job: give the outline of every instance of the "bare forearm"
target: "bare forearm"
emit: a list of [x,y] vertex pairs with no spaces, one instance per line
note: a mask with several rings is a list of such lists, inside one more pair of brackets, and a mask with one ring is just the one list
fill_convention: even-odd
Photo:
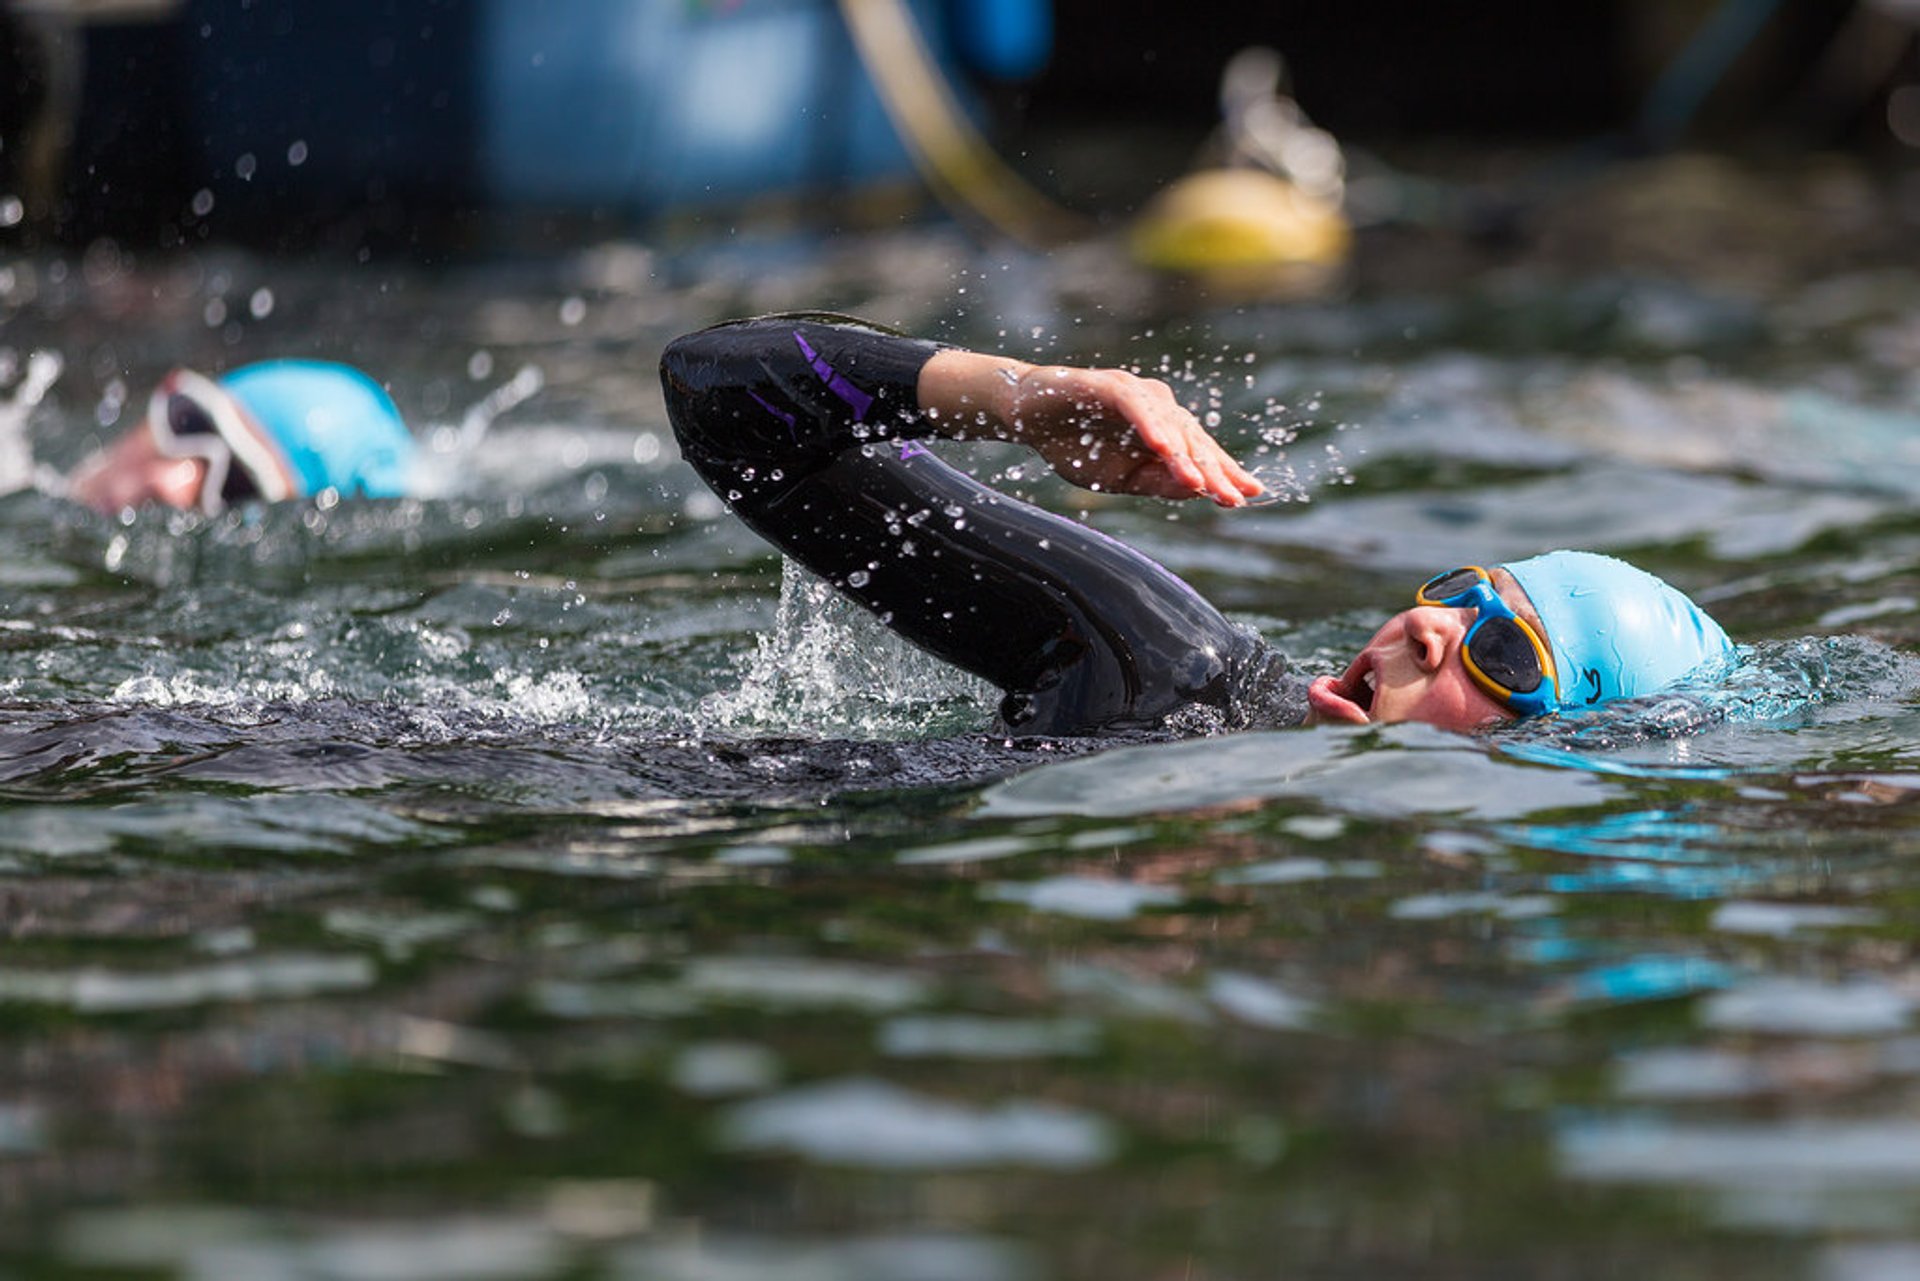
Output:
[[1175,499],[1205,496],[1224,506],[1239,506],[1262,489],[1208,434],[1164,383],[1123,370],[1032,364],[1009,357],[946,348],[921,366],[916,391],[931,434],[956,439],[995,439],[1016,442],[1037,451],[1061,475],[1084,487]]
[[1023,378],[1036,366],[1010,357],[957,349],[944,349],[935,354],[921,369],[917,387],[919,403],[933,434],[950,439],[993,439],[1024,442],[1021,417],[1014,411],[1015,395]]

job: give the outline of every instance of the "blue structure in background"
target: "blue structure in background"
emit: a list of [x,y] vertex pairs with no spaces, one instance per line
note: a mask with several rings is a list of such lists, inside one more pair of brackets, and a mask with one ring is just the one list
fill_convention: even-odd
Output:
[[[913,169],[832,0],[257,0],[189,0],[182,12],[188,103],[184,150],[193,188],[213,191],[216,210],[251,222],[381,205],[647,215],[774,194],[804,194],[908,176]],[[908,4],[938,64],[957,81],[1030,77],[1044,64],[1052,42],[1048,0],[886,0]]]

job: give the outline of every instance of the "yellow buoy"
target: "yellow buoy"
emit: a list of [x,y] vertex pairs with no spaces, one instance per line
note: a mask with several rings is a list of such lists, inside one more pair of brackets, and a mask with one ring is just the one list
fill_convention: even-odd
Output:
[[1254,168],[1219,168],[1197,171],[1174,182],[1152,199],[1131,228],[1130,245],[1135,259],[1143,265],[1219,283],[1247,282],[1274,276],[1329,275],[1345,261],[1352,242],[1351,227],[1338,206],[1273,173]]

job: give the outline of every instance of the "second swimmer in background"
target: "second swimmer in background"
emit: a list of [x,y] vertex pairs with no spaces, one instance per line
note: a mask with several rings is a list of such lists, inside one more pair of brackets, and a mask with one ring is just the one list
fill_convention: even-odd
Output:
[[1001,725],[1020,734],[1075,736],[1133,730],[1257,728],[1319,722],[1380,723],[1414,720],[1460,731],[1656,692],[1697,673],[1710,675],[1734,662],[1735,648],[1715,621],[1669,584],[1621,561],[1585,552],[1554,551],[1502,566],[1447,569],[1415,590],[1415,605],[1387,621],[1341,674],[1308,681],[1247,628],[1229,620],[1178,577],[1122,542],[991,489],[941,462],[917,442],[927,438],[1010,440],[1032,448],[1066,479],[1093,489],[1172,499],[1206,497],[1228,508],[1242,505],[1262,487],[1211,438],[1165,384],[1120,371],[1044,366],[914,339],[840,317],[807,314],[728,322],[674,341],[661,359],[668,409],[686,459],[746,523],[916,645],[1002,689]]
[[151,393],[145,415],[126,433],[77,467],[68,483],[68,497],[108,515],[153,502],[214,515],[233,505],[314,497],[329,489],[344,497],[397,497],[406,494],[414,459],[415,444],[389,394],[366,374],[347,365],[287,358],[243,366],[215,380],[185,368],[171,371]]

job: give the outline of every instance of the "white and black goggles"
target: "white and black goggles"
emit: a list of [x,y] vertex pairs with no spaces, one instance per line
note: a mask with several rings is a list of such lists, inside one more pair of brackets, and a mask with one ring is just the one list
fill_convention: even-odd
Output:
[[198,458],[206,464],[206,475],[199,494],[199,507],[205,515],[216,515],[229,506],[251,501],[276,502],[297,497],[287,468],[263,428],[248,415],[228,392],[206,377],[191,370],[177,369],[168,374],[154,390],[149,401],[147,420],[159,453],[170,458]]

